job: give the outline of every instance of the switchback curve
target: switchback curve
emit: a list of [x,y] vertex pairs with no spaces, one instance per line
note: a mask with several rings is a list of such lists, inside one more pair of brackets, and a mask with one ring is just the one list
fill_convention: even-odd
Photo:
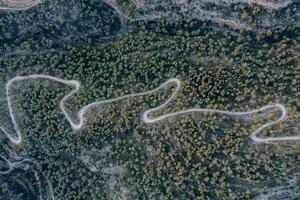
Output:
[[69,123],[73,129],[78,130],[82,128],[84,119],[84,115],[87,110],[92,107],[99,105],[113,102],[132,97],[142,96],[151,94],[171,84],[175,84],[176,86],[171,95],[164,103],[156,107],[147,110],[143,112],[142,119],[144,123],[148,124],[155,123],[174,116],[195,112],[210,112],[223,114],[233,116],[242,116],[256,113],[264,111],[271,108],[277,108],[282,112],[279,118],[273,121],[264,124],[251,133],[250,138],[255,142],[260,143],[264,143],[280,141],[285,141],[300,140],[300,136],[267,137],[263,138],[257,137],[257,136],[262,130],[272,126],[280,123],[285,120],[287,115],[287,111],[284,105],[277,103],[270,104],[254,110],[241,112],[234,112],[223,110],[216,109],[198,108],[193,108],[165,114],[153,118],[149,117],[150,114],[161,109],[169,104],[175,96],[179,91],[181,87],[181,81],[176,78],[171,78],[159,86],[151,90],[144,92],[129,94],[123,96],[100,101],[94,102],[82,107],[77,114],[78,123],[74,122],[69,115],[64,106],[65,102],[79,90],[81,86],[81,83],[75,80],[66,80],[48,75],[38,74],[32,74],[34,75],[22,76],[17,76],[11,79],[7,82],[5,87],[6,93],[6,99],[11,120],[17,135],[17,138],[15,138],[8,133],[2,126],[0,128],[10,140],[13,144],[21,144],[22,136],[14,115],[14,112],[12,106],[10,94],[10,88],[13,83],[17,81],[22,81],[30,79],[44,79],[58,82],[72,87],[73,88],[68,94],[63,97],[59,103],[59,106]]
[[2,4],[7,5],[5,6],[1,5],[1,0],[0,1],[0,10],[9,10],[13,11],[26,10],[31,8],[37,5],[42,1],[40,0],[8,0],[2,0]]

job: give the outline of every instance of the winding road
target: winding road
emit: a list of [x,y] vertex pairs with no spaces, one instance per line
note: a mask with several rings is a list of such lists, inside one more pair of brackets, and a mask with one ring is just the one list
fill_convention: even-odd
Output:
[[176,78],[171,78],[157,87],[151,90],[144,92],[130,94],[115,98],[94,102],[82,107],[77,114],[78,123],[72,120],[65,108],[65,102],[72,96],[77,93],[81,86],[81,82],[74,80],[66,80],[48,75],[38,74],[26,76],[17,76],[11,79],[7,82],[5,87],[6,93],[6,99],[8,107],[10,117],[13,125],[16,132],[16,138],[9,134],[7,130],[3,127],[0,128],[10,140],[13,144],[20,144],[22,140],[22,135],[15,118],[10,93],[10,89],[12,84],[19,81],[24,81],[32,79],[44,79],[53,81],[61,83],[72,87],[73,89],[60,100],[59,106],[68,121],[70,125],[73,129],[78,130],[82,128],[84,120],[84,115],[89,108],[108,103],[119,101],[130,97],[134,97],[147,95],[152,94],[171,84],[175,84],[177,86],[173,90],[171,96],[162,104],[156,107],[147,110],[143,112],[142,117],[142,121],[147,124],[150,124],[162,121],[162,120],[180,115],[195,112],[207,113],[205,112],[218,113],[233,116],[243,116],[265,111],[272,108],[276,108],[280,110],[281,114],[279,118],[275,120],[264,124],[252,132],[250,136],[253,141],[257,143],[264,143],[280,141],[285,141],[300,140],[300,136],[267,137],[261,138],[257,136],[262,130],[272,126],[280,123],[286,119],[287,113],[286,109],[283,104],[276,103],[267,105],[260,108],[249,111],[239,112],[234,112],[223,110],[216,109],[198,108],[193,108],[165,114],[158,116],[153,118],[149,117],[150,114],[161,109],[169,104],[173,99],[179,91],[181,87],[181,81]]
[[0,10],[10,10],[12,11],[25,10],[29,9],[35,6],[41,2],[41,0],[0,0]]
[[5,171],[0,171],[0,175],[4,175],[8,174],[14,170],[14,169],[19,168],[20,168],[21,165],[25,162],[30,162],[30,159],[24,159],[20,161],[12,162],[4,157],[2,156],[0,156],[0,158],[1,158],[6,162],[7,166],[8,169]]

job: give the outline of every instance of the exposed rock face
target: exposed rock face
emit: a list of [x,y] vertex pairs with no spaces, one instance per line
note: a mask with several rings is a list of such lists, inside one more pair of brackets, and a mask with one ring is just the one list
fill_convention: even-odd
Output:
[[192,19],[205,20],[228,26],[234,29],[252,30],[258,32],[265,30],[274,29],[282,27],[294,26],[299,27],[300,15],[299,6],[295,0],[290,0],[286,1],[280,0],[218,0],[170,0],[166,1],[150,0],[129,0],[125,1],[117,0],[103,0],[118,11],[121,16],[131,21],[146,20],[153,20],[164,19],[181,20]]

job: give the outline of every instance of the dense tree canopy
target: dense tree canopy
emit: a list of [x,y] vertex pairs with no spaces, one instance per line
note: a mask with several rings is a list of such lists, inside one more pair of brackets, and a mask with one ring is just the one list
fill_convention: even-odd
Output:
[[[287,191],[294,196],[299,190],[299,179],[293,180],[300,171],[300,142],[281,142],[266,144],[255,144],[249,137],[250,132],[265,122],[279,116],[278,110],[242,117],[232,117],[220,114],[202,113],[184,114],[149,126],[141,121],[142,111],[159,105],[171,95],[172,85],[151,95],[129,98],[116,103],[110,103],[92,108],[86,113],[84,127],[78,131],[73,131],[58,105],[60,100],[72,88],[59,83],[41,79],[17,82],[11,90],[16,119],[24,137],[20,145],[14,145],[1,133],[0,140],[1,156],[15,160],[22,158],[31,158],[24,166],[0,178],[0,199],[38,199],[40,194],[48,198],[53,191],[55,199],[219,199],[251,199],[272,191]],[[58,1],[47,2],[25,12],[9,13],[0,12],[0,52],[0,85],[0,124],[13,131],[5,99],[5,83],[16,75],[46,74],[69,80],[79,80],[82,84],[80,90],[67,103],[67,108],[74,118],[81,107],[93,102],[152,89],[173,76],[183,81],[182,88],[170,105],[158,112],[166,113],[192,107],[211,108],[238,111],[247,111],[271,103],[282,103],[288,108],[288,117],[285,122],[262,132],[260,136],[299,135],[300,90],[299,40],[296,27],[286,31],[256,33],[252,32],[233,33],[215,29],[198,20],[188,20],[173,22],[167,20],[126,22],[126,31],[121,31],[121,22],[109,5],[90,1]],[[58,15],[45,12],[50,6]],[[1,170],[6,168],[4,160],[0,160]],[[58,3],[66,5],[57,7]]]

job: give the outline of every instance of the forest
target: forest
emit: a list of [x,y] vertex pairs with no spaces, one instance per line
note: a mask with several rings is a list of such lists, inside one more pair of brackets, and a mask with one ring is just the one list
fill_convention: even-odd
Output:
[[[151,90],[173,77],[181,80],[182,88],[169,105],[155,114],[167,113],[194,107],[228,110],[237,112],[255,109],[271,103],[283,103],[288,111],[286,121],[262,131],[259,137],[300,135],[300,65],[299,6],[296,2],[276,11],[257,5],[248,7],[242,3],[227,6],[219,5],[215,8],[205,3],[200,9],[220,11],[225,17],[228,10],[235,9],[239,16],[246,11],[249,16],[244,16],[243,24],[253,23],[253,30],[248,30],[183,14],[179,11],[180,20],[171,20],[169,16],[146,18],[151,15],[158,16],[157,12],[178,10],[174,4],[162,5],[155,4],[154,13],[150,3],[137,9],[135,1],[119,1],[107,2],[88,0],[53,1],[43,2],[28,10],[12,12],[0,12],[0,125],[14,135],[14,128],[9,115],[5,91],[6,82],[16,76],[26,76],[32,74],[45,74],[69,80],[78,80],[81,84],[81,89],[66,102],[66,108],[74,121],[81,107],[93,102]],[[175,86],[166,87],[150,95],[133,97],[91,108],[86,112],[83,128],[74,131],[59,108],[59,102],[72,88],[66,85],[48,80],[37,79],[14,83],[10,91],[15,117],[22,134],[22,142],[16,146],[0,130],[0,172],[8,170],[8,164],[16,166],[10,173],[0,176],[0,199],[24,200],[47,199],[83,200],[118,199],[217,199],[296,199],[300,197],[300,141],[283,141],[271,143],[257,144],[250,139],[250,133],[263,124],[278,117],[281,113],[275,109],[262,113],[239,117],[213,113],[193,113],[176,116],[150,125],[141,121],[141,112],[162,104],[171,94]],[[260,22],[270,18],[275,20],[267,26]],[[262,17],[255,15],[251,12],[260,12]],[[124,17],[124,12],[133,16]],[[283,17],[288,23],[282,22]]]

